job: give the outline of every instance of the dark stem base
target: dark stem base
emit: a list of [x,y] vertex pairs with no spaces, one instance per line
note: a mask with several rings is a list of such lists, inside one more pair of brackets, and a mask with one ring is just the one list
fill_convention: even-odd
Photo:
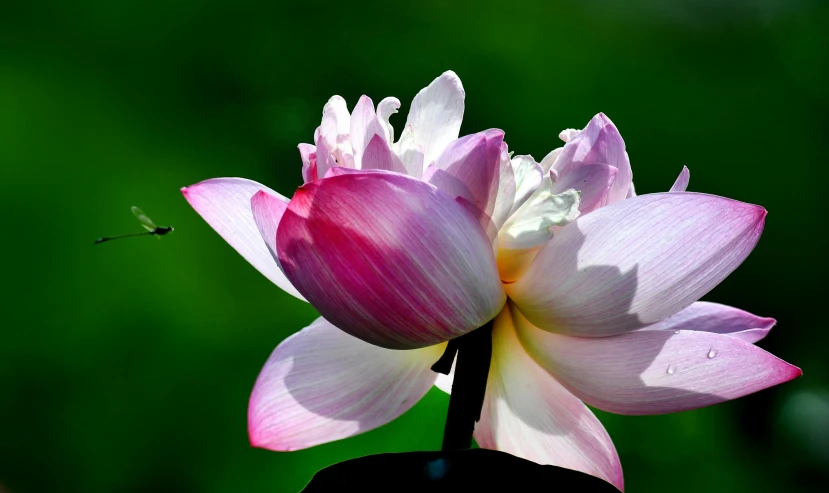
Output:
[[483,326],[449,342],[444,354],[432,368],[436,372],[448,374],[453,360],[457,353],[457,360],[445,427],[442,447],[443,451],[467,449],[471,447],[475,423],[480,419],[481,411],[483,405],[492,352],[492,321]]

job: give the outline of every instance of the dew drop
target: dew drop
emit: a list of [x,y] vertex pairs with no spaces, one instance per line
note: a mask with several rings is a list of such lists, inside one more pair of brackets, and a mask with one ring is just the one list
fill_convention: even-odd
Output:
[[672,375],[675,373],[676,369],[674,365],[669,365],[666,372],[667,374]]
[[713,349],[710,349],[707,355],[708,358],[710,359],[714,358],[718,354],[717,350]]

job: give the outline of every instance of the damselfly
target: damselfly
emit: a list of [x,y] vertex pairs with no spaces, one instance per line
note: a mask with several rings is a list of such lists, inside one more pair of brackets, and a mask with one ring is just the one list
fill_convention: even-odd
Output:
[[147,231],[143,232],[126,234],[99,238],[93,243],[97,244],[112,240],[129,237],[147,235],[152,235],[160,237],[174,231],[173,226],[161,227],[157,226],[143,211],[137,207],[133,206],[131,210]]

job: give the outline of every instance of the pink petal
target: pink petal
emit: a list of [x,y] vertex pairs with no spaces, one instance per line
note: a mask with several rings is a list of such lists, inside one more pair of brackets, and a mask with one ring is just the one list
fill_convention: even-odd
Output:
[[579,211],[583,215],[607,204],[610,191],[615,181],[618,171],[615,167],[603,164],[590,164],[577,167],[554,182],[551,190],[551,194],[558,194],[570,189],[574,189],[580,191],[580,204]]
[[318,179],[316,165],[316,146],[309,144],[299,144],[298,146],[303,164],[302,173],[304,183]]
[[248,415],[249,438],[253,446],[280,451],[297,450],[355,435],[376,428],[397,418],[421,399],[436,381],[436,374],[429,369],[441,356],[444,345],[408,351],[393,351],[368,344],[341,331],[322,318],[318,318],[315,322],[282,342],[273,352],[258,377],[250,399]]
[[327,145],[324,140],[321,133],[321,127],[318,127],[315,133],[316,155],[316,161],[317,177],[324,177],[328,170],[338,165],[335,159],[331,154],[332,148]]
[[264,190],[260,190],[251,198],[250,205],[254,220],[262,238],[275,261],[278,263],[278,257],[276,253],[276,233],[278,225],[284,213],[288,206],[288,201],[283,197],[276,195],[272,195]]
[[580,336],[604,336],[624,333],[667,318],[702,297],[742,263],[757,243],[762,232],[766,211],[761,207],[716,196],[688,192],[649,194],[625,200],[597,210],[567,225],[543,246],[525,276],[506,287],[508,294],[532,323],[545,330]]
[[581,471],[603,479],[623,490],[623,481],[621,465],[613,443],[601,423],[583,403],[563,387],[533,360],[523,349],[516,335],[508,308],[497,317],[493,334],[493,354],[485,402],[474,436],[481,448],[500,450],[541,464],[549,464]]
[[632,415],[661,414],[698,408],[737,398],[787,381],[802,375],[800,369],[739,338],[710,332],[662,330],[641,331],[604,338],[581,338],[549,333],[532,326],[526,319],[516,313],[516,327],[521,341],[534,359],[584,402],[605,411]]
[[362,158],[362,170],[385,170],[405,174],[407,171],[397,155],[392,152],[384,138],[379,134],[375,134],[371,139]]
[[345,174],[310,183],[299,188],[279,225],[277,240],[279,258],[286,275],[321,314],[341,329],[372,344],[395,349],[405,349],[435,344],[463,334],[491,320],[503,305],[505,299],[489,239],[474,217],[452,199],[425,182],[398,174],[377,171]]
[[455,198],[462,198],[474,205],[476,200],[472,193],[465,183],[448,172],[433,165],[428,167],[422,178],[425,181],[433,185],[448,196]]
[[458,137],[464,110],[464,104],[465,94],[460,80],[454,72],[448,71],[437,78],[428,86],[420,91],[413,100],[407,119],[405,127],[411,127],[413,141],[416,146],[420,146],[425,156],[424,163],[428,165],[436,159],[446,147],[450,143]]
[[422,179],[438,188],[442,192],[448,196],[452,197],[476,218],[486,233],[495,248],[494,243],[497,237],[499,228],[495,224],[490,216],[476,206],[476,200],[467,186],[460,180],[447,172],[432,165],[426,171]]
[[494,129],[462,137],[451,143],[435,162],[435,167],[445,171],[464,184],[474,199],[473,204],[484,213],[492,218],[493,222],[499,227],[505,222],[514,205],[515,183],[512,167],[503,140],[503,131]]
[[630,187],[632,179],[632,173],[624,142],[614,124],[602,113],[598,113],[582,131],[572,136],[562,150],[553,166],[562,178],[582,164],[605,164],[615,167],[618,171],[614,182],[608,194],[607,203],[613,203],[624,199]]
[[265,186],[250,180],[239,178],[218,178],[204,181],[180,190],[190,204],[216,232],[249,262],[272,282],[290,294],[300,299],[305,300],[288,280],[278,266],[265,243],[254,220],[250,202],[253,195],[261,190],[280,200],[287,201],[284,197]]
[[757,316],[747,312],[730,306],[707,302],[696,302],[674,315],[658,323],[647,326],[644,330],[689,330],[710,332],[736,337],[752,344],[764,338],[776,323],[776,319]]
[[684,165],[683,168],[669,192],[685,192],[687,188],[689,183],[690,175],[689,169]]

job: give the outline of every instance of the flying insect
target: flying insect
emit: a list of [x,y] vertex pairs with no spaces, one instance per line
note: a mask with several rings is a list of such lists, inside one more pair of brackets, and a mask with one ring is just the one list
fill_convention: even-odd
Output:
[[133,214],[136,216],[146,231],[99,238],[94,241],[94,244],[97,244],[112,240],[136,236],[153,235],[159,238],[175,230],[172,226],[161,227],[156,225],[142,210],[134,206],[131,209]]

